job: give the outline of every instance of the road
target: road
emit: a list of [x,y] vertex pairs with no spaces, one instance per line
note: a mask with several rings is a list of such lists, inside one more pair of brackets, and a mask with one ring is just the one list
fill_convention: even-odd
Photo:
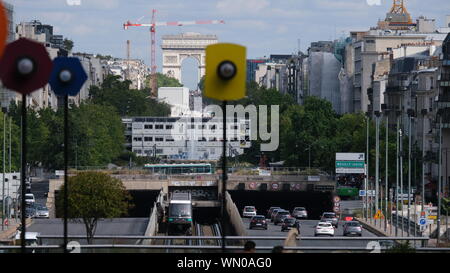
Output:
[[42,180],[33,177],[32,179],[31,188],[31,193],[33,193],[35,197],[35,200],[36,204],[40,204],[45,206],[47,201],[47,197],[44,195],[48,193],[49,189],[49,181],[47,180]]
[[[306,240],[298,241],[297,245],[303,247],[366,247],[369,240],[359,241],[329,240],[323,239],[325,240]],[[287,231],[281,233],[281,225],[275,226],[269,219],[268,226],[268,230],[258,229],[254,229],[250,230],[249,227],[250,218],[243,218],[242,220],[247,230],[249,236],[287,236]],[[316,220],[300,220],[301,226],[301,237],[314,237],[314,226],[320,221]],[[284,241],[276,240],[261,240],[254,242],[259,246],[270,246],[283,245]],[[343,222],[340,221],[338,227],[335,231],[335,237],[343,237]],[[363,231],[362,237],[377,237],[374,234],[364,229]]]

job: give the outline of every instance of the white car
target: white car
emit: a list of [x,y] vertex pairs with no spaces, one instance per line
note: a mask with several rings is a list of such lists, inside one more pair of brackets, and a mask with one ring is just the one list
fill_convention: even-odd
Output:
[[253,206],[245,206],[243,210],[243,217],[252,217],[257,215],[256,210],[257,209]]
[[322,235],[334,236],[335,230],[332,224],[328,222],[319,222],[315,228],[315,236]]
[[28,194],[25,194],[25,200],[26,204],[33,204],[35,203],[35,199],[34,194],[30,194],[32,193]]

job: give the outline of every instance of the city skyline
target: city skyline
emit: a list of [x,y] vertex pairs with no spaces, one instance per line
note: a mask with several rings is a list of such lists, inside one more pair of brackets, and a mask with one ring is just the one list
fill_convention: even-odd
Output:
[[[131,40],[131,57],[144,60],[148,66],[150,62],[150,36],[148,30],[141,28],[132,28],[127,31],[123,30],[122,24],[129,20],[133,22],[148,23],[151,19],[151,9],[157,9],[157,21],[176,21],[222,19],[226,21],[223,25],[168,27],[158,27],[157,32],[157,57],[158,71],[161,71],[161,39],[162,35],[186,32],[196,32],[204,34],[216,34],[221,42],[229,42],[241,44],[247,47],[247,58],[263,57],[272,54],[294,54],[299,48],[305,52],[312,41],[332,40],[347,36],[350,30],[366,30],[375,25],[379,19],[382,20],[392,4],[390,0],[375,1],[369,0],[352,0],[332,1],[328,0],[310,1],[301,1],[285,0],[280,3],[270,0],[221,0],[198,3],[198,1],[151,1],[135,0],[131,1],[107,0],[74,1],[60,0],[43,0],[38,3],[26,0],[9,0],[15,7],[15,22],[37,20],[54,26],[54,31],[74,41],[75,45],[73,51],[107,55],[122,58],[126,57],[126,40]],[[414,19],[422,15],[436,20],[438,27],[443,25],[445,15],[449,13],[445,6],[450,6],[445,0],[433,0],[434,4],[426,4],[417,0],[409,0],[406,5]],[[183,65],[187,87],[192,88],[196,81],[195,61],[190,59]]]

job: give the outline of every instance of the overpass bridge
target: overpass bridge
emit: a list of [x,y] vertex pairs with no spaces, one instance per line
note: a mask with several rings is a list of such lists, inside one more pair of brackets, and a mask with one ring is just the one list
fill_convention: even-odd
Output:
[[[254,205],[262,211],[276,205],[283,206],[299,206],[303,205],[307,207],[314,206],[331,206],[332,196],[336,189],[336,184],[332,177],[321,175],[312,176],[304,175],[270,175],[266,176],[254,175],[229,174],[226,188],[239,209],[246,205]],[[194,208],[219,208],[221,203],[222,184],[220,174],[171,175],[139,174],[118,174],[110,173],[111,176],[121,180],[126,188],[137,201],[144,199],[155,199],[161,190],[167,197],[170,192],[191,192]],[[55,198],[64,182],[63,176],[57,179],[50,179],[47,203],[51,216],[55,217]],[[150,204],[155,200],[141,201]],[[148,215],[149,211],[145,211],[144,215]],[[151,193],[155,193],[154,197]]]

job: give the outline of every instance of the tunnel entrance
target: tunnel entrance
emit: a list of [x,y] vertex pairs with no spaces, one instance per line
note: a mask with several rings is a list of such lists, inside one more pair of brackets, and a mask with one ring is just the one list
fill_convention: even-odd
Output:
[[197,223],[206,225],[207,224],[215,224],[220,217],[221,213],[221,208],[219,207],[204,207],[198,208],[194,207],[193,209],[193,213],[194,221]]
[[132,198],[132,202],[134,205],[134,207],[128,211],[127,217],[134,218],[149,217],[152,209],[160,192],[161,191],[139,190],[130,190],[129,192]]
[[292,211],[294,207],[305,207],[308,212],[308,219],[320,219],[323,212],[331,212],[333,208],[332,198],[333,196],[331,192],[290,192],[282,191],[284,192],[264,191],[229,191],[230,194],[233,201],[236,205],[240,213],[242,214],[242,209],[246,206],[255,206],[257,210],[257,214],[266,215],[269,208],[273,206],[277,206],[287,210]]
[[[128,214],[123,218],[144,218],[144,217],[148,218],[156,200],[160,192],[161,191],[141,190],[128,190],[132,198],[131,202],[134,206],[133,208],[129,209]],[[64,216],[58,214],[63,211],[58,209],[57,207],[55,211],[56,215],[56,218],[60,218]],[[60,197],[59,191],[55,191],[55,198],[57,201]],[[55,206],[59,206],[57,205],[61,202],[55,202]]]

